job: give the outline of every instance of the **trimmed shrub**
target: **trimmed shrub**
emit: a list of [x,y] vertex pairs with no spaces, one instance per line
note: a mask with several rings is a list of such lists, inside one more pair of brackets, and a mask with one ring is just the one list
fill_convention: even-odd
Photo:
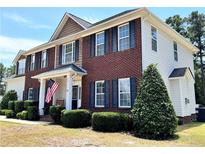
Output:
[[133,122],[135,134],[140,137],[152,139],[165,139],[174,135],[177,125],[177,120],[173,106],[168,95],[168,93],[164,82],[162,78],[155,65],[149,65],[147,69],[145,70],[142,81],[140,85],[138,95],[132,111],[133,115]]
[[15,113],[18,113],[24,110],[24,102],[22,101],[16,101],[14,102],[15,106],[14,104],[15,108],[15,111],[14,109]]
[[5,114],[7,118],[11,118],[15,117],[15,114],[13,110],[7,110],[6,109]]
[[0,108],[3,109],[8,109],[8,102],[12,100],[17,100],[17,92],[15,90],[11,90],[6,93],[5,94],[2,99],[0,104]]
[[23,111],[18,113],[17,112],[16,116],[18,119],[27,120],[28,118],[28,111]]
[[38,106],[38,101],[30,100],[25,100],[24,103],[24,107],[27,111],[28,106]]
[[9,101],[8,104],[8,109],[10,110],[14,110],[15,109],[15,105],[14,101]]
[[58,105],[53,105],[55,106],[50,106],[49,113],[51,117],[54,121],[56,123],[61,123],[61,111],[65,109],[65,107]]
[[108,132],[113,132],[127,130],[131,130],[132,128],[132,119],[130,115],[126,113],[110,112],[95,112],[97,113],[93,113],[92,118],[92,125],[93,129],[97,131]]
[[38,109],[36,106],[28,106],[27,110],[28,112],[28,120],[39,120],[39,116]]
[[62,111],[61,120],[63,124],[64,127],[73,128],[79,128],[86,127],[91,125],[91,112],[90,114],[89,110],[82,109],[79,109],[75,110],[64,110]]
[[5,115],[5,112],[9,110],[7,109],[3,109],[1,110],[0,111],[0,115]]

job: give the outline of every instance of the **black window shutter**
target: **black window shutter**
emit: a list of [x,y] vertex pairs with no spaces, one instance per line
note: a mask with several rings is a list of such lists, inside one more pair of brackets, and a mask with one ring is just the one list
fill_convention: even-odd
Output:
[[114,79],[116,80],[112,80],[112,106],[113,108],[117,108],[118,106],[118,79]]
[[130,84],[131,98],[131,107],[133,107],[137,94],[137,84],[136,77],[131,77],[130,80]]
[[113,27],[112,30],[112,50],[113,52],[117,52],[118,48],[118,27]]
[[33,99],[36,101],[40,100],[39,99],[39,88],[34,88],[33,91]]
[[19,62],[17,62],[16,65],[16,75],[18,75]]
[[27,55],[26,62],[26,71],[29,71],[30,69],[31,57],[31,55],[29,55],[28,57]]
[[[46,67],[48,67],[48,61],[49,55],[48,51],[46,51]],[[41,56],[41,58],[42,58],[42,57]]]
[[28,90],[27,89],[23,91],[23,100],[27,100],[28,98]]
[[42,56],[42,52],[40,52],[38,58],[39,62],[38,63],[38,69],[42,68],[41,67]]
[[109,52],[109,31],[111,30],[108,29],[106,30],[105,31],[105,35],[104,40],[105,38],[104,45],[105,54]]
[[95,104],[95,82],[91,81],[93,82],[90,82],[90,99],[89,104],[90,108],[94,108]]
[[79,59],[79,40],[76,40],[75,43],[75,61],[78,61]]
[[59,48],[59,65],[62,65],[62,45],[60,45]]
[[109,108],[109,80],[105,80],[104,85],[104,106],[107,108]]
[[129,29],[130,35],[129,33],[130,37],[130,48],[135,48],[136,44],[135,41],[136,43],[136,31],[135,20],[133,20],[129,22]]
[[90,57],[94,57],[95,55],[95,34],[91,34],[93,35],[90,35]]

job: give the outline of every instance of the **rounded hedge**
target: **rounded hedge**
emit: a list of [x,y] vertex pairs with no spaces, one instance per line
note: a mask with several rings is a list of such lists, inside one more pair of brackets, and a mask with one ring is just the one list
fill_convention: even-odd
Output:
[[58,105],[53,105],[55,106],[50,106],[49,111],[49,113],[51,117],[54,121],[56,123],[61,123],[61,111],[65,109],[65,107]]
[[62,111],[61,120],[64,127],[73,128],[79,128],[86,127],[91,125],[91,112],[90,114],[89,110],[82,109],[78,109],[76,110],[64,110]]
[[17,92],[15,90],[11,90],[6,93],[5,94],[2,99],[0,104],[0,108],[3,109],[8,109],[8,102],[12,100],[17,100]]
[[28,118],[28,111],[23,111],[18,113],[17,112],[16,116],[18,119],[27,120]]
[[15,106],[14,104],[15,110],[14,108],[15,113],[18,113],[24,110],[24,102],[22,101],[16,101],[14,102]]
[[9,110],[7,109],[3,109],[1,110],[0,111],[0,115],[5,115],[5,112]]
[[10,110],[14,110],[15,109],[15,105],[14,101],[9,101],[8,104],[8,109]]
[[30,100],[25,100],[24,103],[24,108],[27,109],[29,105],[30,106],[38,106],[38,101]]
[[5,114],[7,118],[11,118],[15,117],[15,114],[13,110],[7,110],[6,109]]
[[40,116],[39,118],[38,108],[35,106],[28,106],[27,110],[28,112],[28,120],[39,120]]

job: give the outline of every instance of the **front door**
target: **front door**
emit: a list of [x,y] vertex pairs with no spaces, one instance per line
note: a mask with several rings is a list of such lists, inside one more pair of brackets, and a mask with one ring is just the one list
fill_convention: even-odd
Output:
[[77,109],[78,103],[78,86],[73,86],[72,89],[72,110]]

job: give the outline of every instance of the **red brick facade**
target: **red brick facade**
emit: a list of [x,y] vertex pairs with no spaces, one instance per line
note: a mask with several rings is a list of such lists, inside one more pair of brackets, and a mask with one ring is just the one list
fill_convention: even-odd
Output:
[[[85,108],[89,108],[89,95],[90,97],[89,89],[89,85],[91,81],[104,80],[109,80],[110,82],[110,101],[109,108],[105,110],[107,110],[112,111],[120,110],[122,111],[127,109],[112,108],[112,85],[111,83],[113,79],[131,77],[136,77],[138,82],[142,75],[142,61],[141,40],[141,22],[140,18],[139,18],[135,20],[136,22],[136,43],[135,48],[129,49],[125,51],[115,52],[113,52],[111,46],[112,42],[110,40],[109,45],[109,51],[106,55],[95,57],[90,57],[90,37],[88,36],[83,39],[82,66],[87,72],[87,75],[83,77],[82,82],[82,107]],[[95,108],[94,110],[99,111],[104,110],[106,109],[104,108]],[[109,36],[111,39],[111,32]]]

